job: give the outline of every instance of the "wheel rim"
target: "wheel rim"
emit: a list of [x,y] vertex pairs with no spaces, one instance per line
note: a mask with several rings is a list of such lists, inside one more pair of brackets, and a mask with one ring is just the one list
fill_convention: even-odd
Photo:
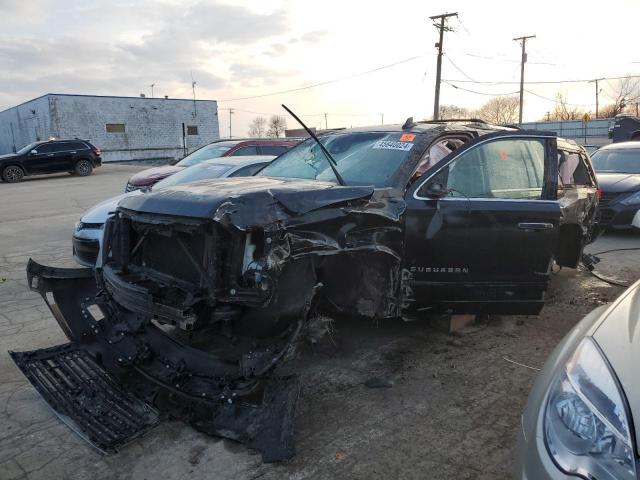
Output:
[[8,167],[5,172],[5,176],[7,180],[11,182],[12,181],[20,180],[22,177],[22,170],[17,167]]
[[87,162],[82,162],[78,164],[78,170],[81,175],[84,175],[88,173],[89,171],[89,166]]

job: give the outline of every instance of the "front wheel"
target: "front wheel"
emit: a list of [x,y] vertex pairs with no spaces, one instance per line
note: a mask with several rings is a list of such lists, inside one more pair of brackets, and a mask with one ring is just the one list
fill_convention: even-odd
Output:
[[93,169],[93,166],[89,160],[81,160],[76,163],[75,168],[75,173],[80,176],[87,176],[91,174]]
[[24,174],[24,170],[20,167],[15,165],[11,165],[6,167],[2,171],[2,178],[5,182],[12,183],[16,183],[22,181]]

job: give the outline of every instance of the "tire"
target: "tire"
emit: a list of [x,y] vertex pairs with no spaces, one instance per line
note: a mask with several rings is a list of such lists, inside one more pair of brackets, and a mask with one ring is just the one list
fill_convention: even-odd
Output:
[[91,175],[93,169],[93,165],[92,164],[89,160],[83,159],[84,160],[79,160],[75,165],[75,171],[76,175],[81,176],[87,176]]
[[16,165],[9,165],[2,170],[2,178],[5,182],[10,183],[17,183],[23,180],[24,174],[24,170],[20,166]]
[[640,141],[640,133],[635,133],[631,136],[630,141]]

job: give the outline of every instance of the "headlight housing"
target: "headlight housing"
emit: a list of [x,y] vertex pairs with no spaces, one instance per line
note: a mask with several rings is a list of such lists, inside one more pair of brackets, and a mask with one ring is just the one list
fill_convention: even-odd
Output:
[[640,204],[640,191],[633,193],[619,202],[624,205],[629,205]]
[[549,395],[545,413],[544,428],[545,443],[551,456],[559,468],[568,474],[578,474],[584,478],[636,480],[636,462],[630,427],[627,402],[614,375],[595,342],[589,338],[585,338],[578,347],[560,375],[555,380]]

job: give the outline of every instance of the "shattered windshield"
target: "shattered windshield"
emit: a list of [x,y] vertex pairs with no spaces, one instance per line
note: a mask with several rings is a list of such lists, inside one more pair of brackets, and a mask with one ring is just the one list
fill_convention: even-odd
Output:
[[623,173],[640,174],[640,149],[603,149],[598,151],[591,156],[593,166],[596,172],[608,172]]
[[[399,132],[362,132],[360,133],[339,133],[322,136],[320,140],[336,161],[338,172],[348,185],[372,185],[378,187],[390,186],[395,175],[411,153],[416,135]],[[324,153],[314,139],[309,139],[286,152],[257,174],[258,176],[281,177],[331,181],[337,181]]]

